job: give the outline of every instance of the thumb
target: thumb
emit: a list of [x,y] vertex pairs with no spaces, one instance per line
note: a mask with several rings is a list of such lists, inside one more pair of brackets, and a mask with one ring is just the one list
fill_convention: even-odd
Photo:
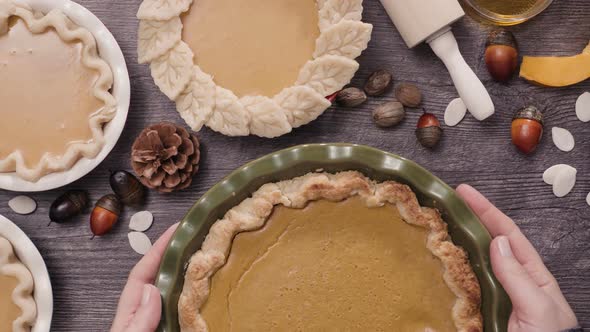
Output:
[[546,298],[544,294],[527,272],[521,263],[517,260],[513,254],[509,238],[505,236],[498,236],[492,242],[490,248],[490,252],[492,267],[495,275],[506,291],[511,300],[515,310],[520,310],[526,312],[530,311],[531,304],[544,302]]
[[158,288],[150,284],[145,284],[143,287],[143,292],[141,302],[131,321],[125,331],[128,332],[150,332],[155,331],[159,323],[161,315],[161,303],[160,294]]

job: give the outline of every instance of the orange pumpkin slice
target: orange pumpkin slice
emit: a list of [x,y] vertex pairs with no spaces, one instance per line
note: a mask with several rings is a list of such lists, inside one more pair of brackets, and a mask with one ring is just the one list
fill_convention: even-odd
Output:
[[529,81],[541,85],[551,87],[562,87],[576,84],[590,78],[590,42],[582,53],[576,56],[564,57],[531,57],[527,56],[523,57],[523,61],[521,67],[520,76]]

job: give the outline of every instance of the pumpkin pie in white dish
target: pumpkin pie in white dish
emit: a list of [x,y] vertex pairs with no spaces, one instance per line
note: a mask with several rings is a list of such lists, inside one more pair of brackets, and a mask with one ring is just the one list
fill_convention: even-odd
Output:
[[435,209],[420,206],[415,195],[408,186],[392,181],[377,183],[356,172],[343,172],[338,174],[314,173],[290,180],[264,185],[249,198],[230,210],[212,226],[200,249],[190,259],[178,305],[181,331],[342,331],[347,330],[370,331],[452,331],[471,332],[484,331],[480,309],[481,289],[465,252],[453,243],[447,230],[447,225]]
[[0,238],[0,331],[6,331],[21,332],[30,331],[36,319],[37,311],[35,301],[32,294],[34,285],[33,279],[28,269],[19,261],[14,252],[11,243],[1,236]]
[[331,105],[325,97],[337,92],[350,82],[359,66],[355,60],[367,46],[371,36],[372,25],[361,22],[363,8],[360,0],[144,0],[136,15],[140,19],[138,53],[140,63],[150,63],[153,79],[163,93],[176,102],[178,112],[194,131],[198,131],[204,126],[228,136],[256,135],[263,137],[278,137],[314,120]]
[[0,98],[3,102],[0,126],[0,172],[15,172],[22,179],[33,182],[50,173],[69,170],[81,157],[94,158],[101,150],[105,142],[103,126],[115,116],[117,103],[110,91],[113,84],[113,74],[108,64],[99,56],[95,39],[87,29],[78,26],[58,9],[45,14],[35,11],[24,5],[4,0],[0,0]]

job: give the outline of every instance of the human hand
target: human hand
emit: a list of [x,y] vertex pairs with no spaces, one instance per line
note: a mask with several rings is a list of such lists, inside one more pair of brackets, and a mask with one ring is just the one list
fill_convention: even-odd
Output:
[[178,224],[175,224],[168,229],[156,242],[150,250],[137,264],[131,271],[126,285],[122,293],[119,301],[116,315],[113,324],[111,328],[111,332],[150,332],[155,330],[159,323],[161,316],[161,304],[160,293],[157,287],[153,285],[163,254]]
[[457,193],[461,196],[476,214],[487,229],[493,238],[490,248],[491,263],[495,275],[506,291],[512,301],[513,309],[508,325],[508,332],[556,332],[574,328],[578,326],[576,317],[563,295],[556,280],[546,267],[538,253],[513,221],[499,210],[475,189],[467,185],[460,185],[457,189]]

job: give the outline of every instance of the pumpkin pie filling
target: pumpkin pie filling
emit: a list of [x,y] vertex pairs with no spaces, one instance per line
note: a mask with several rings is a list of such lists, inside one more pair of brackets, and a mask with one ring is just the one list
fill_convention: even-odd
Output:
[[184,25],[182,39],[190,46],[195,55],[195,61],[203,71],[213,76],[217,84],[232,91],[239,96],[254,95],[273,96],[296,81],[300,70],[307,61],[312,59],[316,40],[319,35],[318,20],[318,11],[315,0],[200,0],[194,2],[190,10],[181,17]]
[[18,281],[15,277],[9,276],[0,275],[0,312],[2,313],[0,316],[0,331],[12,331],[13,327],[13,323],[22,313],[21,309],[13,302],[12,298],[12,294],[14,290],[18,285]]
[[0,98],[2,102],[0,128],[0,160],[18,149],[22,154],[27,167],[34,167],[45,154],[56,155],[63,155],[70,144],[78,142],[88,142],[92,140],[92,131],[89,125],[89,117],[103,108],[105,104],[91,93],[99,75],[97,71],[87,67],[82,62],[82,50],[83,46],[81,42],[67,42],[61,39],[55,30],[50,28],[39,34],[32,33],[22,19],[13,16],[10,21],[8,34],[0,35]]
[[202,316],[211,331],[258,330],[346,330],[355,327],[364,330],[422,331],[428,329],[443,331],[455,330],[451,313],[456,298],[442,278],[442,263],[425,247],[429,230],[403,222],[396,207],[389,205],[369,209],[360,198],[353,197],[338,203],[323,200],[309,203],[305,209],[300,210],[277,206],[263,228],[250,232],[239,233],[235,238],[226,264],[213,275],[209,297],[201,309]]

